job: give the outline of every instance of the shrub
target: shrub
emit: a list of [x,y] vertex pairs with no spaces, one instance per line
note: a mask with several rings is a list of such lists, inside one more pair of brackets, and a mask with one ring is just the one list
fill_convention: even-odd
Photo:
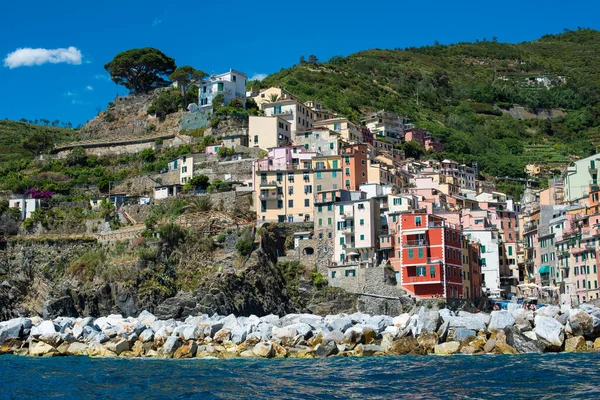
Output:
[[446,307],[446,301],[442,299],[441,298],[438,302],[438,308],[442,309]]
[[249,255],[254,249],[254,238],[251,229],[247,228],[243,231],[239,240],[236,244],[236,249],[240,255],[245,257]]
[[327,285],[327,280],[318,270],[316,266],[315,266],[313,270],[311,271],[310,276],[311,282],[315,287],[319,288],[323,287]]
[[68,273],[77,278],[84,280],[91,280],[95,277],[97,273],[101,271],[106,261],[106,254],[101,250],[92,250],[84,253],[77,259],[70,264],[67,269]]
[[285,240],[285,248],[289,250],[294,249],[294,243],[295,245],[294,237],[292,236],[287,236]]
[[152,102],[147,111],[148,114],[155,114],[159,120],[164,121],[167,115],[177,112],[181,104],[181,98],[178,90],[162,90],[158,96],[154,98]]

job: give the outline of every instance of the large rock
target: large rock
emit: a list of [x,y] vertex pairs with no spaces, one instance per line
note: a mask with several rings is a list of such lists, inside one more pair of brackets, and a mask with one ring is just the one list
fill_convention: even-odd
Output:
[[433,353],[436,345],[438,344],[438,337],[436,333],[428,333],[417,338],[417,340],[424,353],[428,354],[429,353]]
[[573,337],[566,339],[565,344],[565,352],[583,352],[587,351],[587,345],[585,340],[584,337],[580,336],[575,336],[577,337]]
[[175,359],[183,359],[192,358],[195,356],[198,347],[195,341],[191,340],[186,343],[185,343],[174,352],[173,357]]
[[302,336],[305,339],[309,339],[312,335],[312,329],[311,325],[305,323],[299,322],[288,326],[288,328],[295,329],[297,334]]
[[382,355],[384,354],[384,350],[382,346],[373,344],[358,344],[354,350],[354,354],[358,356],[367,356]]
[[411,317],[408,313],[404,313],[400,315],[393,318],[393,324],[401,330],[407,327]]
[[274,348],[272,344],[268,342],[260,342],[254,346],[253,350],[252,350],[255,355],[259,357],[268,358],[272,358],[274,357],[276,353]]
[[158,350],[159,358],[172,358],[175,352],[178,348],[182,346],[182,342],[180,338],[175,336],[169,336],[163,346]]
[[494,353],[497,354],[519,354],[519,352],[513,347],[506,343],[500,342],[496,342],[495,348],[494,349]]
[[78,342],[72,342],[67,349],[66,354],[71,355],[87,355],[88,353],[88,345]]
[[82,319],[75,322],[72,333],[75,338],[79,339],[83,337],[84,329],[86,327],[92,327],[93,325],[93,318],[91,317],[87,317]]
[[30,335],[36,338],[44,335],[45,336],[51,335],[57,332],[54,323],[51,321],[42,321],[41,323],[36,326],[33,326],[31,330]]
[[393,341],[392,345],[388,351],[389,354],[398,355],[402,355],[411,353],[416,350],[419,345],[418,341],[414,337],[408,336]]
[[594,341],[593,346],[593,348],[596,349],[600,349],[600,338],[598,338]]
[[477,333],[473,330],[462,328],[455,328],[457,329],[452,329],[448,334],[448,336],[447,341],[451,341],[464,342],[470,341],[470,339],[477,337]]
[[513,326],[508,326],[504,328],[506,336],[506,342],[520,353],[543,353],[546,346],[541,342],[531,339],[522,333],[516,328]]
[[218,343],[222,343],[226,341],[230,340],[231,333],[229,329],[223,328],[220,330],[214,335],[213,340]]
[[564,339],[564,327],[552,317],[536,315],[535,320],[535,332],[538,338],[550,347],[556,350],[562,347]]
[[146,310],[144,310],[138,315],[137,320],[138,322],[146,327],[150,327],[156,320],[156,318],[153,314]]
[[59,354],[58,350],[50,345],[46,343],[42,342],[35,342],[30,345],[29,350],[29,356],[55,356]]
[[203,335],[201,329],[197,326],[188,325],[184,325],[180,330],[179,332],[179,336],[185,341],[191,340],[202,339]]
[[353,346],[360,343],[364,342],[363,330],[361,327],[355,326],[345,331],[344,336],[343,343],[352,347]]
[[32,328],[32,324],[30,319],[26,318],[16,318],[0,323],[0,343],[8,339],[17,339],[21,337],[24,331]]
[[332,340],[336,342],[337,343],[342,343],[344,340],[344,333],[338,330],[334,330],[332,331],[327,333],[323,336],[323,340],[321,341],[328,341]]
[[560,313],[560,308],[557,306],[549,305],[545,305],[547,306],[541,307],[536,311],[536,316],[542,316],[554,318],[556,316]]
[[509,311],[505,310],[498,311],[492,311],[490,318],[490,321],[488,327],[488,331],[496,329],[503,329],[508,326],[513,326],[515,323],[515,319]]
[[297,332],[295,328],[289,327],[284,327],[280,328],[276,327],[273,327],[272,332],[272,338],[280,342],[282,345],[287,346],[294,344],[296,338]]
[[455,341],[451,342],[447,342],[440,344],[436,345],[434,350],[435,354],[442,355],[447,355],[454,354],[458,352],[460,348],[460,343]]
[[113,339],[104,344],[104,345],[106,349],[118,355],[119,355],[124,352],[129,351],[130,347],[129,343],[127,340],[123,339]]
[[439,312],[435,310],[426,311],[425,307],[421,307],[416,322],[414,336],[416,336],[427,333],[436,333],[439,327],[440,317]]
[[139,336],[139,340],[140,340],[144,343],[148,342],[152,342],[154,339],[154,331],[150,328],[146,328]]
[[594,321],[592,316],[584,311],[579,309],[575,309],[570,311],[568,322],[573,335],[578,336],[582,335],[587,336],[592,334],[594,330]]
[[450,317],[448,319],[450,329],[451,328],[464,328],[473,330],[478,331],[486,328],[485,319],[477,316],[478,315],[462,312],[460,316]]
[[220,331],[223,327],[223,323],[220,321],[214,321],[205,327],[204,331],[204,335],[213,338],[215,337],[216,333]]
[[342,332],[346,332],[345,331],[353,326],[352,320],[350,318],[346,317],[341,317],[333,319],[330,323],[327,324],[331,330],[338,330]]
[[53,347],[58,348],[64,341],[63,337],[60,333],[56,332],[52,333],[46,334],[39,336],[39,340],[52,346]]
[[327,357],[338,354],[338,349],[336,343],[333,341],[328,341],[322,343],[318,345],[315,351],[315,355],[318,357]]

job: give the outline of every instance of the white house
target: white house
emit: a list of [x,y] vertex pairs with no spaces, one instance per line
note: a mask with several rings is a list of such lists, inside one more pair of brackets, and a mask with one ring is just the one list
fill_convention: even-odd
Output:
[[482,285],[485,291],[488,292],[491,297],[498,297],[500,294],[500,275],[499,258],[498,235],[496,231],[489,230],[463,229],[463,235],[479,240],[481,255],[481,265]]
[[21,211],[20,220],[23,220],[31,217],[32,213],[41,206],[40,199],[11,199],[9,202],[9,207],[17,208]]
[[224,101],[225,105],[229,103],[229,101],[235,97],[241,98],[245,107],[246,86],[247,76],[242,72],[231,69],[229,71],[218,75],[211,75],[207,80],[203,80],[199,86],[199,106],[202,108],[212,106],[212,102],[215,96],[222,93],[224,96]]
[[359,264],[374,265],[376,262],[376,255],[379,237],[378,236],[380,230],[379,203],[375,198],[361,200],[335,203],[334,206],[334,221],[335,225],[334,240],[334,250],[333,261],[339,265],[344,264]]

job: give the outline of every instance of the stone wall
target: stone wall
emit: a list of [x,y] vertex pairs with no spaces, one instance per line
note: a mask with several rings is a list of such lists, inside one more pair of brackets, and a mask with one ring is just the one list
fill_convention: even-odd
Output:
[[[53,156],[56,158],[66,158],[74,147],[83,147],[87,155],[100,156],[128,154],[136,154],[146,149],[160,150],[160,149],[176,147],[191,143],[191,138],[187,136],[164,135],[162,136],[155,136],[147,138],[136,138],[120,142],[87,142],[75,143],[59,148],[57,153]],[[159,145],[155,143],[157,139],[163,140],[163,144]]]
[[[331,286],[341,288],[349,292],[360,294],[367,294],[397,298],[406,295],[406,291],[401,288],[396,282],[392,271],[389,270],[382,266],[367,268],[357,265],[347,265],[328,268],[328,280]],[[335,272],[335,277],[331,277],[333,272]],[[355,271],[353,275],[350,271]]]
[[207,109],[200,109],[199,111],[192,112],[185,114],[181,117],[180,124],[180,130],[191,130],[208,127],[211,117],[211,110]]
[[244,159],[240,160],[215,163],[209,168],[202,168],[194,171],[194,175],[205,175],[209,177],[211,181],[216,179],[229,181],[242,182],[252,179],[252,167],[254,160],[252,159]]

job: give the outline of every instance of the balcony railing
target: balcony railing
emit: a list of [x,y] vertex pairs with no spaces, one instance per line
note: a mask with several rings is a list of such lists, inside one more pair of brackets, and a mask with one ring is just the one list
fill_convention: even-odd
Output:
[[263,193],[259,194],[259,199],[262,200],[275,200],[279,199],[281,195],[276,193]]
[[261,187],[276,187],[278,182],[274,181],[260,180],[262,181],[260,183]]
[[423,239],[424,240],[407,240],[402,243],[403,247],[414,247],[427,246],[428,244],[427,240]]
[[346,227],[341,230],[342,234],[347,235],[355,234],[354,233],[354,228],[352,227]]

